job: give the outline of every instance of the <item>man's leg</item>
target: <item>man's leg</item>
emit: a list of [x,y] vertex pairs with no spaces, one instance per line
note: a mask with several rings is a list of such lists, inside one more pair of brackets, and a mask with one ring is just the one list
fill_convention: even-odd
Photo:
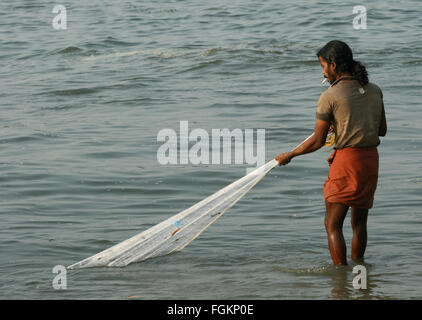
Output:
[[367,241],[367,225],[368,209],[352,208],[351,213],[351,223],[353,231],[352,246],[352,254],[351,256],[353,260],[359,260],[363,258],[365,252]]
[[337,203],[331,203],[326,201],[326,208],[325,227],[327,232],[329,248],[332,259],[335,265],[341,265],[339,264],[347,265],[346,250],[346,246],[342,230],[344,220],[347,213],[349,207],[343,204]]

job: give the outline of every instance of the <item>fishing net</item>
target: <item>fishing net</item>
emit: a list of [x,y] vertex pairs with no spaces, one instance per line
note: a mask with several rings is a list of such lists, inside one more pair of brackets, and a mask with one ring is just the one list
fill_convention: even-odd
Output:
[[274,159],[267,163],[187,209],[148,229],[136,235],[101,252],[69,266],[70,269],[89,267],[108,266],[122,267],[134,262],[138,262],[150,258],[164,255],[179,251],[188,245],[238,201],[267,174],[277,165],[277,161]]

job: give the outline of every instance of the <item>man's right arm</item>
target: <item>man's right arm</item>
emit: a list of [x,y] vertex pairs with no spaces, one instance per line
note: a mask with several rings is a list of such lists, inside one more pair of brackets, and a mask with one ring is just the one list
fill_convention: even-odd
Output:
[[297,156],[313,152],[321,148],[325,143],[327,134],[330,126],[330,122],[317,119],[315,126],[314,133],[300,145],[290,152],[283,153],[278,155],[274,160],[277,160],[279,165],[285,165],[289,163],[291,159]]
[[329,129],[330,125],[330,122],[322,120],[317,119],[315,125],[314,133],[311,138],[306,141],[293,150],[291,152],[292,158],[301,155],[313,152],[319,149],[324,146]]

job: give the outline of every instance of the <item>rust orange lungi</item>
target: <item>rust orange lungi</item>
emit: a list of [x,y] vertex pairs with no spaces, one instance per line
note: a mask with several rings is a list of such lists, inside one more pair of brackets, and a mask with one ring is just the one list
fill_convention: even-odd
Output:
[[336,203],[341,203],[354,208],[370,209],[373,205],[374,196],[377,185],[379,164],[379,159],[378,152],[376,147],[368,148],[347,148],[335,150],[331,157],[332,161],[330,165],[329,173],[324,185],[324,197],[326,201]]

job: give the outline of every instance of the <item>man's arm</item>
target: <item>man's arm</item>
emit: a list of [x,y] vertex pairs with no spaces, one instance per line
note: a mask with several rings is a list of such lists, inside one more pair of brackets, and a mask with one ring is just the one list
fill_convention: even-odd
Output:
[[280,154],[274,159],[278,161],[278,165],[284,165],[290,162],[292,158],[301,155],[313,152],[319,149],[324,146],[331,122],[317,119],[315,126],[314,133],[310,138],[296,148],[290,152]]
[[385,111],[384,106],[383,104],[382,111],[381,122],[380,124],[379,131],[378,135],[383,137],[385,136],[387,132],[387,127]]

